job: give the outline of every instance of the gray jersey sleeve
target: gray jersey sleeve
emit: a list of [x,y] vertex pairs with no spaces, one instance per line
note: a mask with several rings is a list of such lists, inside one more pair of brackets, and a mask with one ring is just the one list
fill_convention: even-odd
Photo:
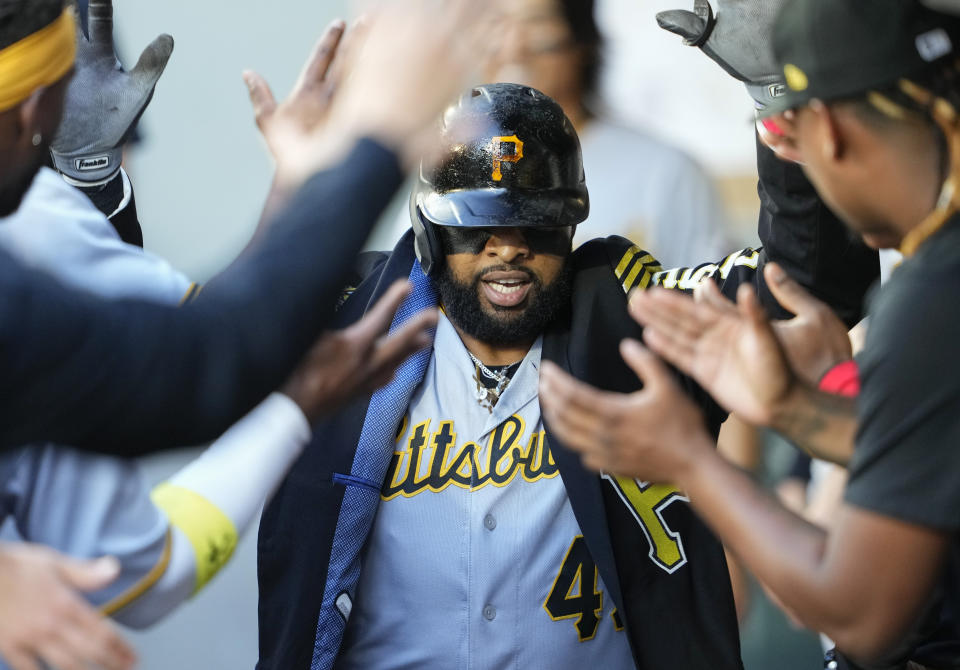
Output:
[[11,452],[0,459],[2,498],[0,513],[7,517],[23,540],[47,545],[63,553],[81,558],[113,555],[122,563],[121,576],[105,589],[88,595],[90,602],[109,611],[114,611],[152,586],[164,574],[170,551],[169,525],[165,515],[153,505],[137,466],[131,462],[50,446],[32,446]]

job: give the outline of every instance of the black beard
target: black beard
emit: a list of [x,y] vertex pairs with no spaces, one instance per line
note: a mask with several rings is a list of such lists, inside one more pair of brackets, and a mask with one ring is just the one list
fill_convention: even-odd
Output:
[[[572,291],[572,275],[568,256],[557,278],[545,287],[541,280],[523,266],[501,265],[485,269],[468,283],[457,280],[446,263],[436,281],[437,289],[446,314],[454,324],[467,334],[487,344],[500,347],[520,345],[531,342],[543,332],[549,324],[569,310]],[[493,305],[496,314],[491,314],[481,303],[480,295],[482,275],[494,271],[518,271],[526,272],[533,284],[525,301],[519,307],[502,307]]]

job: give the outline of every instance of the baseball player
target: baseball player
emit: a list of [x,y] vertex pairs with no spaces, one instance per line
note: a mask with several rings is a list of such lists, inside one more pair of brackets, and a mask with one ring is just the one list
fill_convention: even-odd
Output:
[[[794,110],[796,149],[823,195],[872,246],[898,246],[906,258],[871,306],[870,331],[858,360],[860,389],[856,405],[805,385],[752,299],[745,295],[736,309],[717,301],[707,288],[697,303],[665,295],[637,295],[634,313],[647,325],[646,338],[654,349],[713,389],[728,407],[749,408],[754,421],[772,426],[813,453],[827,453],[848,465],[849,478],[843,500],[828,530],[816,528],[769,500],[757,486],[712,457],[694,409],[681,399],[654,358],[635,348],[637,368],[649,390],[627,401],[585,390],[561,374],[546,373],[558,401],[551,410],[566,437],[598,467],[615,467],[649,479],[673,481],[688,490],[698,510],[798,620],[833,637],[841,651],[858,661],[871,662],[903,643],[913,643],[925,608],[940,595],[946,616],[937,623],[935,635],[910,649],[908,667],[960,668],[958,566],[957,401],[955,341],[960,330],[956,307],[960,202],[956,190],[960,141],[957,50],[960,43],[960,19],[923,8],[923,3],[879,0],[867,7],[853,0],[796,0],[785,7],[772,32],[774,49],[789,90],[774,110]],[[584,420],[596,410],[598,400],[628,409],[630,433],[611,444]],[[663,421],[657,407],[674,406],[684,423]],[[666,453],[666,436],[678,446]],[[790,285],[774,271],[771,280]],[[567,430],[576,423],[576,439]]]
[[[796,265],[853,320],[861,295],[876,272],[876,257],[848,241],[836,221],[810,200],[810,189],[796,168],[783,165],[764,149],[760,162],[765,208],[760,227],[771,248],[739,251],[715,264],[663,272],[652,256],[617,237],[593,241],[571,253],[572,230],[588,213],[587,193],[576,134],[558,105],[537,90],[508,83],[477,87],[446,111],[438,144],[446,156],[438,169],[422,169],[411,199],[411,229],[391,252],[363,259],[368,271],[339,312],[344,324],[359,317],[392,277],[410,277],[415,287],[406,307],[440,303],[443,311],[431,351],[407,361],[389,386],[316,427],[314,440],[325,448],[306,450],[263,514],[259,539],[260,670],[279,668],[505,667],[740,668],[738,632],[722,548],[696,519],[677,490],[630,479],[588,474],[542,420],[538,395],[540,363],[552,360],[582,378],[615,390],[636,389],[636,382],[617,354],[616,343],[638,329],[625,312],[627,290],[659,285],[688,291],[704,277],[716,277],[726,291],[763,280],[757,270],[771,257]],[[723,415],[701,391],[685,387],[708,412],[715,432]],[[849,280],[838,286],[817,284],[823,267],[842,270]]]

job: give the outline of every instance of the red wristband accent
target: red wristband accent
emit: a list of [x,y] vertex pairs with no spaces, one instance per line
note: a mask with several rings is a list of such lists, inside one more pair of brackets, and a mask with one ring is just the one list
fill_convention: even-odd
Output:
[[831,368],[821,379],[818,388],[825,392],[848,397],[856,397],[860,391],[860,384],[859,369],[855,360],[848,360],[840,363]]

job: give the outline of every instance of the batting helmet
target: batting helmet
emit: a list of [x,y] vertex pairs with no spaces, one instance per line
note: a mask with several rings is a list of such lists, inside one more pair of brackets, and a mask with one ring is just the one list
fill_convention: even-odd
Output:
[[543,93],[527,86],[502,83],[474,88],[444,113],[440,138],[442,159],[433,168],[421,165],[410,201],[410,211],[418,258],[425,273],[429,274],[440,266],[443,256],[435,226],[472,227],[551,227],[576,225],[587,218],[589,207],[579,140],[573,126],[559,105]]

